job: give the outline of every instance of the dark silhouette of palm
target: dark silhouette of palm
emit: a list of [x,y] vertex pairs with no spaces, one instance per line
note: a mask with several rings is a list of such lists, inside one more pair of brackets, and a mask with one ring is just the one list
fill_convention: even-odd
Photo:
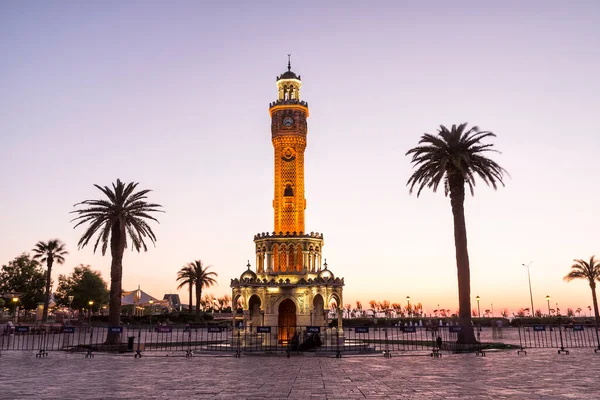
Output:
[[591,289],[596,323],[600,323],[600,317],[596,292],[596,281],[600,281],[600,261],[595,260],[595,256],[592,256],[588,263],[582,259],[576,259],[571,267],[571,271],[563,278],[565,281],[569,282],[575,279],[583,279],[587,280]]
[[47,267],[46,281],[44,305],[43,309],[42,320],[43,323],[47,322],[47,318],[50,295],[51,275],[52,267],[55,261],[58,264],[63,264],[65,260],[64,258],[68,253],[65,248],[64,243],[57,239],[52,239],[47,242],[39,241],[35,246],[33,250],[34,254],[33,258],[46,263]]
[[179,270],[177,276],[177,281],[181,282],[177,287],[177,289],[180,289],[187,285],[189,290],[189,307],[188,312],[192,313],[193,306],[192,300],[194,284],[194,278],[195,276],[193,268],[188,265],[186,265]]
[[[114,326],[120,325],[120,317],[123,267],[122,262],[124,250],[128,245],[138,252],[142,249],[147,252],[146,240],[150,240],[154,245],[156,241],[156,236],[146,221],[150,220],[158,222],[151,214],[157,212],[162,212],[161,205],[146,202],[147,195],[151,190],[135,191],[139,183],[131,183],[125,184],[118,179],[111,187],[95,185],[106,197],[106,199],[96,200],[88,200],[75,204],[75,207],[83,207],[71,212],[79,215],[71,221],[77,221],[75,228],[83,224],[90,224],[78,242],[78,248],[83,248],[96,236],[94,247],[95,253],[100,243],[102,255],[104,255],[110,243],[111,257],[111,277],[109,311],[109,325]],[[107,344],[115,344],[118,340],[118,334],[108,334]]]
[[217,283],[215,279],[218,276],[217,273],[207,270],[213,266],[207,266],[205,267],[201,260],[196,260],[188,264],[188,266],[193,272],[193,279],[195,287],[196,301],[196,318],[200,317],[200,309],[202,290],[205,287],[209,287]]
[[504,186],[503,177],[506,172],[504,168],[484,155],[488,152],[498,152],[492,148],[493,144],[483,144],[482,140],[495,136],[492,132],[479,130],[476,126],[467,130],[467,123],[449,128],[441,125],[437,135],[425,134],[421,137],[418,146],[409,150],[405,155],[412,155],[411,162],[416,169],[406,183],[410,186],[410,194],[417,188],[417,198],[425,187],[436,192],[441,183],[444,188],[445,195],[450,197],[454,221],[455,250],[458,274],[459,306],[459,322],[465,327],[464,334],[459,336],[459,342],[466,343],[476,342],[471,322],[470,281],[470,269],[468,253],[466,227],[464,213],[465,184],[469,187],[470,193],[474,196],[475,177],[478,177],[496,190],[499,183]]

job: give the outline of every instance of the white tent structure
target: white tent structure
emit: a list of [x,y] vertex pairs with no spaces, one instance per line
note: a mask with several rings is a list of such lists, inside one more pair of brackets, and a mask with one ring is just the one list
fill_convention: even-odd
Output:
[[129,291],[122,291],[121,305],[123,306],[134,305],[135,315],[140,315],[143,313],[143,309],[147,307],[161,307],[170,307],[168,300],[160,300],[141,290],[139,285],[137,290]]

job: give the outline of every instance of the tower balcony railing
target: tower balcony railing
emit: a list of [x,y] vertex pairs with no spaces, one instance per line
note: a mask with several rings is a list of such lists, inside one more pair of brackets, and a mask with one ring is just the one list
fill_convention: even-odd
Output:
[[264,232],[255,234],[254,239],[269,238],[275,238],[273,239],[282,238],[308,238],[323,239],[323,234],[318,232],[312,232],[308,233],[300,232],[278,232],[280,233],[274,232],[271,233],[267,232]]
[[270,108],[281,105],[298,105],[306,107],[308,107],[308,102],[297,99],[289,99],[285,100],[283,99],[279,99],[274,102],[269,103],[269,108]]

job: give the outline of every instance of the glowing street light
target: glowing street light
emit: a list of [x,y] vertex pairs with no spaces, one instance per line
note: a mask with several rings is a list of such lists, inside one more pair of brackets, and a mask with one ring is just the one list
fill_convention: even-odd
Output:
[[12,301],[15,307],[15,324],[19,323],[18,322],[19,304],[18,305],[19,299],[17,296],[13,296],[15,297],[12,297]]
[[410,296],[408,296],[406,297],[407,301],[407,312],[410,319],[411,314],[410,305]]
[[549,317],[551,315],[550,308],[550,298],[551,298],[548,294],[546,297],[548,308],[548,313]]
[[74,299],[74,297],[75,296],[71,295],[69,297],[68,295],[69,305],[69,311],[68,322],[70,323],[72,311],[72,303]]
[[530,273],[530,265],[534,262],[532,261],[528,264],[523,264],[521,265],[527,267],[528,277],[529,289],[530,293],[531,309],[531,315],[535,314],[534,313],[534,308],[533,301],[531,284]]
[[481,318],[480,311],[480,296],[476,296],[477,305],[478,309],[478,318]]

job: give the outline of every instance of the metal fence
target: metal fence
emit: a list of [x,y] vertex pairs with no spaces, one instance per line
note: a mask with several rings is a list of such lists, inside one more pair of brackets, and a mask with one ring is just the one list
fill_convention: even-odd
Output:
[[[244,327],[192,325],[181,326],[58,327],[53,329],[47,327],[19,326],[0,332],[0,356],[3,351],[34,351],[38,357],[46,357],[50,351],[84,352],[87,358],[100,351],[133,352],[137,358],[144,353],[174,352],[191,356],[195,353],[223,353],[239,356],[243,353],[280,353],[288,356],[304,352],[331,353],[340,358],[343,354],[382,353],[388,357],[393,352],[408,352],[421,351],[437,357],[443,352],[474,351],[479,355],[484,355],[489,345],[480,340],[481,328],[473,327],[478,343],[474,345],[461,345],[457,343],[459,336],[467,329],[460,326],[425,327],[421,326],[347,327],[342,329],[313,326],[272,326]],[[519,353],[534,348],[554,348],[566,353],[571,348],[593,348],[600,353],[600,334],[597,327],[588,325],[533,325],[518,327],[518,340],[513,329],[514,340],[508,342],[520,348]],[[115,345],[104,344],[109,333],[117,335],[119,344]],[[486,337],[490,328],[483,328]]]
[[520,349],[517,354],[526,353],[526,349],[550,348],[557,349],[559,354],[563,353],[570,354],[568,349],[579,348],[594,348],[594,352],[600,352],[600,329],[597,325],[571,324],[541,325],[527,325],[519,326],[519,333]]
[[[11,331],[0,334],[0,352],[5,351],[35,351],[39,357],[47,356],[49,351],[59,351],[86,352],[86,356],[91,357],[95,351],[135,352],[136,357],[145,352],[183,352],[187,356],[200,352],[228,352],[237,356],[243,353],[261,352],[284,353],[288,355],[303,352],[335,353],[338,357],[344,354],[370,353],[381,352],[388,355],[392,352],[405,351],[426,351],[436,356],[440,355],[440,351],[458,351],[462,349],[455,341],[464,328],[457,326],[431,327],[411,326],[364,327],[350,327],[342,329],[313,326],[275,327],[262,326],[234,328],[230,326],[148,326],[90,327],[64,327],[52,329],[24,326],[15,327]],[[119,336],[119,345],[106,345],[105,341],[109,332]]]

